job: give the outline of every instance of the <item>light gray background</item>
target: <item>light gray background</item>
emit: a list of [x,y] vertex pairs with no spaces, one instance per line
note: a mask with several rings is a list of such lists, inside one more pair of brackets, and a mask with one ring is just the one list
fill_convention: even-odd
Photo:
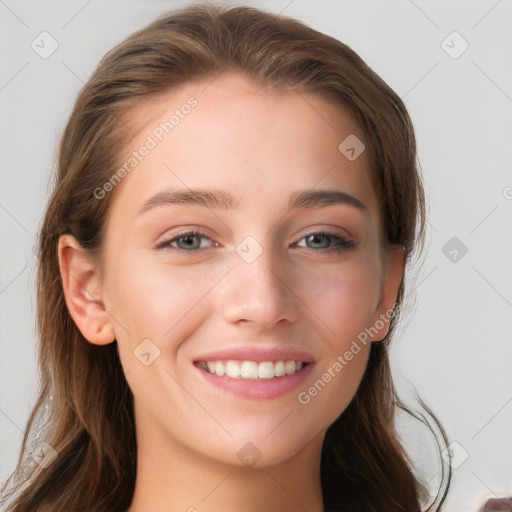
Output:
[[[399,388],[408,399],[412,382],[422,397],[439,416],[453,444],[454,468],[452,488],[444,511],[451,512],[475,511],[486,497],[512,494],[512,346],[510,339],[512,312],[512,165],[512,0],[440,2],[413,0],[385,1],[279,0],[246,3],[297,18],[351,46],[403,98],[415,125],[429,204],[429,243],[426,259],[415,281],[408,281],[416,290],[416,307],[408,314],[392,345],[392,362]],[[34,241],[48,193],[49,174],[54,165],[57,145],[78,92],[106,51],[164,11],[190,2],[178,1],[0,1],[0,107],[1,180],[0,197],[0,308],[1,355],[0,360],[0,480],[14,468],[37,383],[34,293]],[[439,464],[418,434],[404,426],[404,435],[432,485],[438,477]],[[51,56],[44,60],[30,46],[44,30],[50,33],[60,46]],[[469,251],[452,262],[443,252],[444,245],[456,236]],[[458,57],[466,40],[469,48]]]

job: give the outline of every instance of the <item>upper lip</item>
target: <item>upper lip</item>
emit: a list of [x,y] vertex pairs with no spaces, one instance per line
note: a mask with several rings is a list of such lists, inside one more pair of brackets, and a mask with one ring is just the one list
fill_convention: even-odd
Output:
[[264,347],[260,346],[241,346],[237,347],[227,348],[206,353],[195,358],[193,362],[208,361],[232,360],[261,362],[270,361],[301,361],[305,363],[313,363],[315,360],[311,353],[304,349],[285,346]]

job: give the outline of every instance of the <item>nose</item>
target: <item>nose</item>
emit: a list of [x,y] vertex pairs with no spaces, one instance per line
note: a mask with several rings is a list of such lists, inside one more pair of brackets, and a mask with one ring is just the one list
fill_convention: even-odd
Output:
[[261,331],[270,329],[278,324],[293,323],[297,321],[300,307],[300,300],[293,288],[293,275],[282,256],[275,250],[261,246],[261,253],[252,261],[241,251],[233,256],[234,267],[226,277],[222,291],[223,312],[225,320],[231,323],[235,323],[251,325]]

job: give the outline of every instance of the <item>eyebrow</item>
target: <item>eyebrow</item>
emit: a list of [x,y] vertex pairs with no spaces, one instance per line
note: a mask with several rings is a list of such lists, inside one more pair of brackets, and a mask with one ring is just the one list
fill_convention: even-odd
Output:
[[[225,191],[212,189],[184,189],[182,190],[168,190],[158,193],[147,200],[139,211],[139,215],[157,206],[184,205],[188,206],[195,205],[207,208],[229,210],[238,208],[239,202],[234,197]],[[288,211],[303,209],[323,207],[339,204],[349,205],[366,212],[368,209],[364,203],[356,197],[343,191],[333,190],[306,190],[293,193],[289,198],[288,207]]]

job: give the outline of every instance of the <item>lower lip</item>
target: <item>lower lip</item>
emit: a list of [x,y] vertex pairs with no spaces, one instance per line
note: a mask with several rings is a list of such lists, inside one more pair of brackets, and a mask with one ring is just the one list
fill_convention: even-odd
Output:
[[277,398],[283,396],[299,386],[310,374],[314,365],[313,363],[309,363],[300,370],[290,375],[268,379],[261,378],[255,379],[232,378],[209,373],[208,371],[195,365],[198,370],[207,382],[217,387],[234,394],[248,399],[265,400]]

